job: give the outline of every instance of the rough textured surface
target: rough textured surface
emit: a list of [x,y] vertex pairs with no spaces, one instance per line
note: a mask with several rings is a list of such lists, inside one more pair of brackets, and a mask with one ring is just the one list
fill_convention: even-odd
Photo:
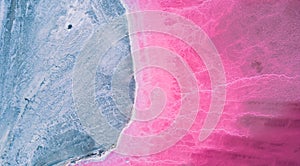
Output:
[[[125,10],[120,1],[116,0],[84,1],[79,0],[69,1],[59,1],[1,0],[0,5],[1,36],[0,45],[0,155],[0,165],[48,165],[61,164],[71,158],[75,160],[88,155],[100,154],[112,148],[116,142],[120,132],[129,119],[130,111],[117,107],[116,102],[111,100],[111,76],[123,59],[128,59],[122,69],[127,69],[127,74],[132,78],[132,65],[131,61],[129,39],[125,36],[128,32],[126,19],[119,20],[118,25],[113,27],[106,26],[105,28],[115,29],[125,38],[113,44],[106,41],[100,42],[104,38],[95,39],[102,27],[118,16],[124,14]],[[90,102],[95,102],[94,109],[101,115],[103,114],[104,120],[94,116],[94,123],[84,117],[92,116],[92,111],[78,106],[85,104],[76,102],[76,97],[81,97],[80,95],[74,96],[74,80],[78,80],[92,83],[95,88],[89,87],[83,87],[95,93]],[[78,60],[93,54],[103,59],[95,62],[96,66],[94,72],[93,80],[84,80],[84,78],[92,78],[82,75],[88,71],[83,70],[77,74],[75,70],[78,65],[86,65],[85,70],[90,65]],[[129,87],[129,79],[127,86],[128,91],[120,91],[119,94],[126,96],[130,95],[132,99],[124,105],[130,108],[133,102],[134,84],[133,78]],[[89,132],[94,128],[106,130],[108,135],[102,135],[102,139]],[[97,50],[104,45],[109,45],[109,50],[100,56],[97,52],[87,52],[87,50]],[[109,131],[104,124],[115,130]],[[86,123],[93,124],[95,126],[87,126]],[[79,87],[75,84],[75,90]],[[86,91],[82,90],[84,96]]]
[[[219,0],[206,1],[199,0],[125,0],[128,9],[133,12],[151,10],[166,11],[179,14],[187,19],[191,20],[204,30],[212,40],[220,54],[226,75],[226,102],[221,119],[214,131],[207,139],[201,142],[198,138],[207,112],[210,107],[211,91],[211,80],[204,60],[192,49],[193,45],[188,45],[180,40],[176,39],[176,34],[166,35],[154,32],[148,33],[142,33],[132,37],[133,48],[137,49],[154,46],[158,46],[177,53],[185,62],[194,73],[199,87],[200,104],[197,116],[192,126],[181,140],[172,146],[158,153],[144,156],[133,156],[129,154],[119,154],[117,150],[102,161],[93,161],[85,162],[81,165],[171,165],[207,166],[222,165],[268,165],[281,166],[300,165],[300,132],[299,128],[300,112],[300,74],[300,44],[300,1],[296,0],[270,0],[266,1],[250,0],[225,1]],[[151,103],[156,102],[155,97],[151,97],[151,91],[156,88],[163,89],[167,100],[163,111],[158,118],[144,122],[136,121],[132,122],[130,126],[123,134],[129,134],[137,137],[146,136],[155,136],[169,129],[171,125],[178,117],[180,105],[180,87],[170,72],[155,68],[144,70],[137,75],[137,107],[144,108],[151,108]],[[137,17],[129,25],[138,25],[147,29],[148,23],[157,24],[156,20],[147,20],[142,17]],[[158,149],[179,133],[169,133],[164,142],[156,143]],[[181,31],[191,38],[195,37],[188,27],[183,26]],[[175,32],[173,28],[177,21],[168,20],[165,25],[170,27],[169,32]],[[147,62],[147,59],[136,58],[135,64]],[[146,144],[142,147],[130,147],[132,151],[139,148],[152,147]],[[146,51],[140,55],[147,56]],[[169,63],[176,63],[170,59]]]
[[[1,34],[0,71],[0,107],[0,142],[0,165],[52,165],[70,158],[101,153],[112,146],[130,116],[131,104],[135,99],[135,107],[130,124],[123,132],[114,151],[102,159],[97,158],[80,161],[77,165],[138,165],[157,165],[166,166],[171,165],[206,166],[223,165],[266,165],[283,166],[300,165],[300,86],[300,44],[300,0],[238,0],[234,1],[220,0],[124,0],[128,12],[154,10],[174,13],[192,21],[208,35],[198,35],[190,24],[184,24],[173,16],[166,20],[164,15],[150,19],[147,15],[139,14],[129,18],[129,32],[141,31],[124,38],[127,34],[127,25],[123,15],[125,10],[117,0],[69,1],[50,2],[42,1],[1,0],[0,5]],[[214,121],[205,121],[211,109],[223,107],[224,96],[213,87],[226,87],[225,105],[219,120],[220,112],[216,112]],[[131,68],[130,49],[134,58],[137,85],[136,98],[134,92],[135,86]],[[211,47],[212,42],[218,52],[210,57],[220,57],[221,63],[209,63],[212,59],[202,54],[213,53]],[[163,27],[169,33],[151,32],[143,31],[151,29],[158,30]],[[198,136],[203,132],[203,128],[214,131],[204,137]],[[209,46],[199,48],[199,39]],[[105,120],[104,129],[96,124]]]

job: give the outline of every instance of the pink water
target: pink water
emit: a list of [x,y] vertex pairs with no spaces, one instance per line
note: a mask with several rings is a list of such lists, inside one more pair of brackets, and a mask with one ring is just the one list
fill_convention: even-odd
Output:
[[[226,79],[226,98],[224,107],[221,117],[213,131],[203,142],[198,139],[211,105],[212,93],[212,85],[210,71],[204,61],[192,46],[177,38],[175,33],[185,34],[192,37],[189,27],[182,27],[181,31],[169,29],[175,35],[169,35],[152,32],[144,32],[131,36],[133,50],[142,50],[134,57],[136,68],[136,79],[138,88],[136,99],[136,117],[122,135],[128,135],[141,140],[145,137],[151,138],[143,144],[139,142],[135,144],[127,136],[119,141],[119,147],[102,161],[85,161],[79,164],[88,166],[109,165],[135,165],[139,166],[154,165],[166,166],[171,165],[213,165],[300,165],[300,48],[300,1],[295,0],[285,1],[268,0],[264,1],[252,0],[227,1],[217,0],[210,1],[192,0],[124,0],[129,12],[154,10],[174,13],[192,21],[204,31],[212,41],[218,51]],[[142,29],[149,24],[156,24],[156,20],[146,20],[142,17],[137,17],[130,24],[139,23]],[[165,49],[171,52],[170,57],[164,56],[163,51],[143,51],[143,49],[154,46]],[[182,128],[178,130],[168,130],[173,125],[175,120]],[[191,115],[187,112],[183,115],[179,114],[182,109],[191,107]],[[161,67],[165,61],[173,65],[173,68]],[[154,137],[165,132],[162,138]],[[185,108],[184,104],[190,102],[186,98],[192,101]],[[172,25],[172,19],[165,24]],[[125,146],[131,143],[136,146]],[[192,116],[195,110],[196,116]],[[182,116],[182,121],[178,120]]]

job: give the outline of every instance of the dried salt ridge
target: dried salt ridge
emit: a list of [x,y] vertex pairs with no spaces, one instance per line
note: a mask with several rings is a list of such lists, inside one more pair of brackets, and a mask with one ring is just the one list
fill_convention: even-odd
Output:
[[[113,44],[101,37],[101,28],[106,28],[113,19],[125,13],[125,9],[118,0],[84,1],[20,1],[16,0],[8,1],[1,0],[0,5],[1,36],[0,45],[0,155],[0,165],[62,165],[88,157],[99,156],[112,148],[116,143],[120,133],[129,120],[130,112],[134,99],[135,82],[132,76],[133,70],[130,52],[130,43],[128,37],[124,37]],[[121,19],[118,24],[109,28],[118,30],[118,35],[127,36],[127,20]],[[119,91],[116,93],[120,96],[129,96],[119,103],[114,100],[112,85],[117,83],[120,81]],[[127,74],[129,79],[118,78],[119,74],[115,75],[115,71],[122,71],[122,77]],[[103,45],[111,45],[109,50],[99,54]],[[88,62],[84,60],[92,59],[97,61]],[[94,69],[89,71],[83,69]]]

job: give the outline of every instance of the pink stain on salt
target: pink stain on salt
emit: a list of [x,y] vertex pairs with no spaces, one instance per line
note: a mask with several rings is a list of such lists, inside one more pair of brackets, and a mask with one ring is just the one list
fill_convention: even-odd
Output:
[[[172,36],[156,33],[141,33],[131,37],[133,50],[141,49],[153,46],[164,48],[178,54],[194,75],[199,91],[199,106],[192,125],[186,132],[182,139],[171,146],[159,152],[145,156],[120,154],[116,151],[109,154],[104,161],[87,161],[80,164],[89,166],[108,165],[135,165],[139,166],[154,165],[162,166],[175,165],[213,165],[300,165],[300,79],[299,75],[300,67],[300,28],[300,2],[295,0],[287,1],[257,1],[253,0],[227,1],[217,0],[211,1],[189,0],[142,0],[138,1],[126,0],[125,2],[130,12],[151,10],[164,11],[178,14],[192,21],[204,30],[212,40],[220,55],[226,74],[226,102],[221,119],[212,134],[205,140],[201,142],[198,137],[210,106],[211,98],[211,79],[204,62],[191,46]],[[141,110],[141,114],[151,110],[151,106],[162,108],[160,112],[156,112],[156,118],[145,121],[133,121],[123,134],[132,135],[138,137],[156,135],[168,129],[179,114],[182,103],[181,88],[176,79],[171,73],[160,68],[148,67],[135,74],[138,87],[136,103],[137,112]],[[135,65],[147,63],[152,56],[141,52],[140,58],[135,58]],[[165,94],[159,94],[166,99],[158,101],[152,93],[155,88],[161,88]],[[151,142],[159,148],[165,142]],[[155,20],[136,20],[141,22],[146,21],[155,22]],[[146,145],[132,148],[148,148]],[[187,30],[186,34],[192,33]]]

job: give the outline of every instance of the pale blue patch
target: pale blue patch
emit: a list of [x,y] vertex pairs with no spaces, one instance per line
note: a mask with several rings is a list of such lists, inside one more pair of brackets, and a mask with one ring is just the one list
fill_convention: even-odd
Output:
[[[96,29],[108,23],[116,17],[124,14],[125,10],[119,0],[91,1],[47,1],[11,0],[1,4],[5,6],[4,16],[1,23],[0,58],[0,165],[56,165],[70,159],[79,159],[90,154],[98,154],[108,149],[112,144],[95,140],[88,133],[77,114],[72,92],[72,76],[75,64],[82,50]],[[107,53],[107,60],[111,62],[105,67],[113,69],[123,60],[114,56],[115,55],[122,57],[130,56],[129,38],[125,37]],[[120,132],[129,119],[130,115],[124,115],[115,105],[109,109],[105,107],[102,112],[109,120],[114,119],[110,123]],[[134,78],[128,86],[130,90],[125,95],[131,96],[131,106],[134,100]],[[101,109],[109,99],[109,92],[105,95],[108,100],[102,100],[99,96],[95,98]],[[108,81],[106,77],[100,77],[97,72],[96,80]],[[72,25],[72,29],[67,29],[68,25]],[[127,65],[128,69],[132,69],[132,65]],[[129,32],[123,30],[124,36]],[[110,83],[105,84],[109,90]],[[100,87],[96,81],[96,87]],[[99,89],[95,88],[96,94]]]

